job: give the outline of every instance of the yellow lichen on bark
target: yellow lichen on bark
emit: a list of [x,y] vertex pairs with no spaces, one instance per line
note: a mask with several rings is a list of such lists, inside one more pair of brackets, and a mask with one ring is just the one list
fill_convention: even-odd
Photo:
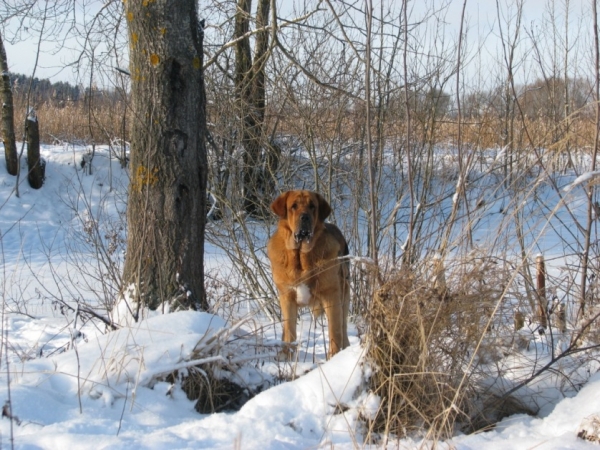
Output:
[[137,169],[134,177],[132,181],[132,188],[136,191],[141,193],[143,188],[146,186],[151,186],[155,185],[158,181],[158,168],[156,168],[149,170],[144,166],[140,164]]
[[160,58],[156,53],[155,55],[154,53],[150,55],[150,61],[153,66],[157,66],[160,62]]

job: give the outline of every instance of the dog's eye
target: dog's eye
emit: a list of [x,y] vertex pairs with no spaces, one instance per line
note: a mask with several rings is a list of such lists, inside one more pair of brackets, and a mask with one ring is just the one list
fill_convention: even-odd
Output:
[[297,208],[297,204],[295,203],[289,208],[292,210],[296,210]]
[[312,210],[316,209],[315,208],[315,207],[314,203],[310,202],[312,203],[309,203],[309,208]]

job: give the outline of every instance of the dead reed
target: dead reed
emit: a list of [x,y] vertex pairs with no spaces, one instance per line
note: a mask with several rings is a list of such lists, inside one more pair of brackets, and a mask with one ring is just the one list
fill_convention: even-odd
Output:
[[[129,127],[128,107],[126,103],[121,101],[100,101],[90,110],[84,101],[68,103],[64,105],[57,105],[50,103],[44,103],[36,106],[35,109],[40,127],[40,141],[45,144],[58,144],[67,142],[73,144],[89,144],[93,143],[104,144],[112,142],[116,138],[128,141]],[[24,121],[19,118],[25,116],[25,104],[15,103],[15,125],[17,133],[17,140],[23,139],[18,130],[23,130]]]
[[481,372],[494,366],[489,364],[499,353],[497,335],[507,331],[497,324],[502,321],[499,305],[506,301],[504,286],[511,280],[492,264],[473,263],[462,263],[446,270],[446,283],[432,283],[430,275],[406,270],[390,275],[385,283],[374,295],[368,319],[367,343],[369,360],[374,366],[369,388],[381,399],[380,408],[369,424],[370,431],[376,435],[417,436],[435,440],[451,437],[458,429],[469,432],[490,426],[495,420],[515,412],[530,412],[517,403],[485,388],[481,381],[494,374],[491,368],[489,374]]
[[[79,143],[106,143],[116,138],[128,141],[128,130],[131,117],[127,100],[114,95],[106,98],[99,94],[90,109],[86,100],[71,102],[46,102],[34,105],[40,124],[40,138],[42,143],[48,144],[60,142]],[[594,129],[593,120],[583,114],[574,114],[569,122],[551,120],[547,118],[523,119],[509,141],[501,138],[499,131],[505,128],[502,118],[492,115],[463,119],[460,123],[462,135],[462,144],[482,149],[502,147],[506,145],[529,150],[542,148],[554,151],[563,152],[575,148],[585,148],[593,145]],[[356,130],[360,128],[355,123],[363,118],[348,114],[338,117],[331,111],[320,111],[318,125],[323,137],[333,139],[357,139]],[[433,144],[442,144],[456,141],[459,123],[454,117],[439,117],[433,131],[428,120],[414,121],[413,135],[420,136],[426,141]],[[275,111],[269,110],[268,119],[277,121],[279,131],[284,134],[302,135],[302,129],[298,129],[298,118],[292,115],[281,116]],[[388,140],[402,139],[406,132],[405,121],[399,118],[390,122]],[[26,115],[25,99],[21,95],[15,97],[15,125],[19,131]],[[207,110],[209,117],[219,114],[210,104]]]

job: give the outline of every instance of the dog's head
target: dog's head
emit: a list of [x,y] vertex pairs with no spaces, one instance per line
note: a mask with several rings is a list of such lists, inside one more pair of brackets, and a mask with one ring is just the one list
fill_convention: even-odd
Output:
[[303,190],[296,190],[282,193],[271,205],[272,211],[283,220],[285,220],[291,232],[291,248],[299,248],[303,243],[307,246],[312,247],[313,239],[316,233],[322,229],[324,220],[331,214],[331,207],[323,197],[319,194],[314,192]]

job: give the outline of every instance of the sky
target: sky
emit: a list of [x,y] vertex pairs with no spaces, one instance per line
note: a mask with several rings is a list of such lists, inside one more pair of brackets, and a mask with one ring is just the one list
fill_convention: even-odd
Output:
[[66,66],[72,63],[76,56],[75,52],[62,50],[57,53],[53,44],[42,44],[40,48],[40,52],[36,68],[36,55],[37,44],[31,40],[27,40],[13,44],[5,43],[10,72],[31,75],[35,70],[35,76],[39,78],[47,78],[53,81],[63,81],[76,82],[79,77],[72,69]]
[[[564,34],[564,11],[568,3],[570,13],[570,36],[569,43],[578,54],[576,59],[589,58],[579,52],[589,52],[590,46],[591,32],[587,32],[591,23],[591,0],[525,0],[522,39],[533,36],[548,36],[554,32],[545,20],[551,5],[556,9],[558,27],[556,31],[560,34]],[[470,47],[469,55],[473,62],[467,69],[471,75],[484,71],[491,61],[497,62],[501,56],[496,0],[466,0],[467,39]],[[66,47],[70,49],[58,48],[57,43],[43,40],[40,45],[40,52],[35,73],[38,78],[48,78],[53,81],[88,82],[89,72],[83,68],[72,65],[81,55],[81,45],[75,40],[66,40]],[[11,42],[5,38],[5,44],[10,70],[15,73],[32,74],[36,61],[38,34],[24,34],[23,40]],[[464,1],[453,0],[446,2],[431,0],[427,2],[419,1],[409,2],[415,20],[435,8],[445,9],[444,20],[446,33],[451,40],[457,38]],[[127,66],[126,55],[121,53],[119,62],[115,63],[113,55],[110,62],[102,65],[107,78],[103,80],[99,80],[99,84],[110,84],[115,72],[110,66]],[[503,18],[500,23],[504,22],[503,27],[506,34],[506,20],[514,16],[515,10],[514,2],[510,0],[499,0]],[[288,16],[292,13],[288,3],[280,1],[279,16]],[[8,38],[14,34],[16,24],[13,20],[3,31]],[[526,45],[520,50],[526,53],[525,59],[532,64],[531,46]],[[542,53],[554,51],[546,46],[542,49]],[[378,11],[379,2],[375,2],[374,10]],[[206,33],[212,32],[209,26]],[[96,71],[97,78],[100,71]]]

